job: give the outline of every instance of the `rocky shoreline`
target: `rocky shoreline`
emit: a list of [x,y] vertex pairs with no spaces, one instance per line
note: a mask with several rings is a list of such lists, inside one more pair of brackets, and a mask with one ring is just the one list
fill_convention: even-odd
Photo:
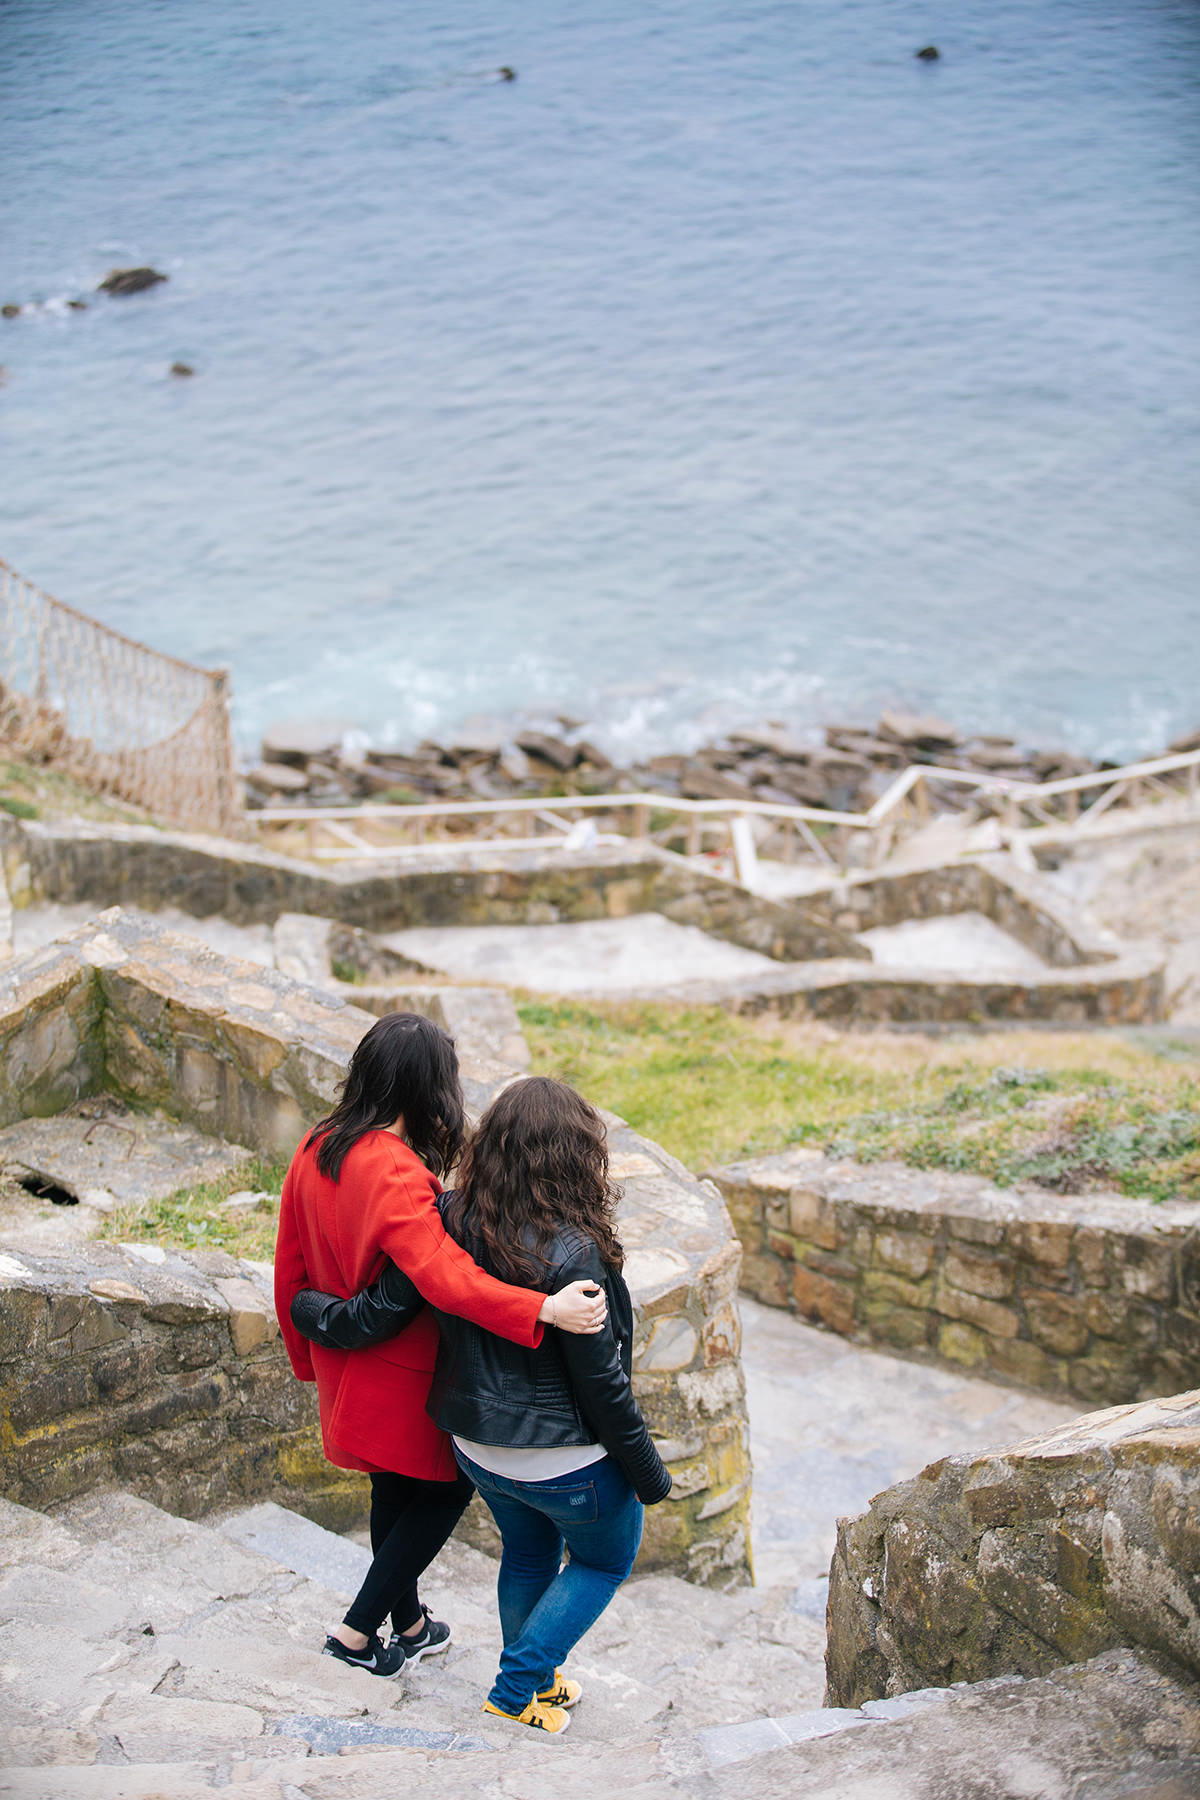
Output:
[[[943,764],[1022,782],[1049,782],[1115,766],[1058,748],[1037,748],[1000,734],[970,734],[937,717],[886,710],[875,726],[826,725],[821,743],[802,738],[773,723],[740,731],[688,753],[664,753],[619,766],[588,737],[584,726],[564,719],[558,734],[514,725],[510,733],[464,730],[445,745],[426,740],[410,751],[353,748],[357,735],[337,725],[292,720],[273,727],[264,735],[260,760],[244,772],[248,806],[345,806],[367,801],[401,804],[647,792],[698,800],[741,800],[849,811],[866,811],[901,769],[912,763]],[[938,791],[938,804],[947,811],[979,806],[980,795],[946,788]],[[1199,728],[1169,744],[1163,754],[1200,748]]]

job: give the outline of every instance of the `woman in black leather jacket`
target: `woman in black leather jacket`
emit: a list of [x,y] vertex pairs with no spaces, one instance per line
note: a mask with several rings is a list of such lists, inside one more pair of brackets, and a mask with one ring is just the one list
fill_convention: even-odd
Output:
[[[563,1676],[560,1665],[630,1571],[642,1536],[642,1505],[665,1500],[672,1482],[642,1419],[630,1383],[633,1315],[612,1220],[615,1193],[609,1182],[604,1127],[597,1113],[571,1087],[537,1076],[505,1088],[487,1111],[461,1168],[459,1188],[438,1199],[446,1229],[485,1270],[505,1280],[550,1291],[574,1279],[590,1279],[607,1292],[608,1320],[603,1332],[579,1337],[549,1329],[535,1350],[507,1342],[459,1317],[438,1313],[441,1342],[428,1411],[454,1438],[456,1453],[496,1518],[504,1544],[497,1588],[504,1645],[497,1676],[484,1710],[551,1733],[565,1730],[581,1689]],[[413,1317],[422,1300],[407,1278],[391,1266],[379,1282],[348,1301],[306,1290],[293,1302],[292,1319],[306,1335],[338,1348],[352,1348],[395,1333]],[[560,1568],[565,1543],[571,1560]]]

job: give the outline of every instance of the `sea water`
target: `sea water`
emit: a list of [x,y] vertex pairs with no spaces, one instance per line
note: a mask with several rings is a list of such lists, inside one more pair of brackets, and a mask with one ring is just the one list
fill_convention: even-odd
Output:
[[[176,655],[233,668],[236,722],[245,743],[277,716],[339,716],[399,744],[485,714],[573,715],[618,751],[691,743],[738,720],[866,718],[884,701],[934,708],[970,726],[1131,756],[1200,721],[1200,383],[1200,7],[1180,0],[405,0],[0,0],[0,299],[27,309],[0,324],[0,555],[60,598]],[[92,293],[110,267],[151,262],[170,281],[124,301]]]

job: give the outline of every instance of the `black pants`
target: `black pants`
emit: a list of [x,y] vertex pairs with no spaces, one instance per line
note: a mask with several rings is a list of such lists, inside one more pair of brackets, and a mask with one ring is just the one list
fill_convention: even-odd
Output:
[[453,1481],[431,1481],[396,1473],[371,1473],[370,1536],[374,1555],[371,1567],[343,1623],[369,1636],[378,1630],[390,1611],[395,1629],[405,1632],[422,1618],[417,1588],[418,1579],[448,1539],[475,1491],[472,1481],[460,1471]]

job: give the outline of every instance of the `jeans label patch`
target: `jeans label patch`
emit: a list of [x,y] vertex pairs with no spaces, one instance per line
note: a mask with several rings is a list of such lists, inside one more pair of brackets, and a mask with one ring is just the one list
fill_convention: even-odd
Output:
[[569,1504],[573,1506],[578,1506],[586,1503],[586,1495],[583,1494],[571,1495],[569,1499]]

